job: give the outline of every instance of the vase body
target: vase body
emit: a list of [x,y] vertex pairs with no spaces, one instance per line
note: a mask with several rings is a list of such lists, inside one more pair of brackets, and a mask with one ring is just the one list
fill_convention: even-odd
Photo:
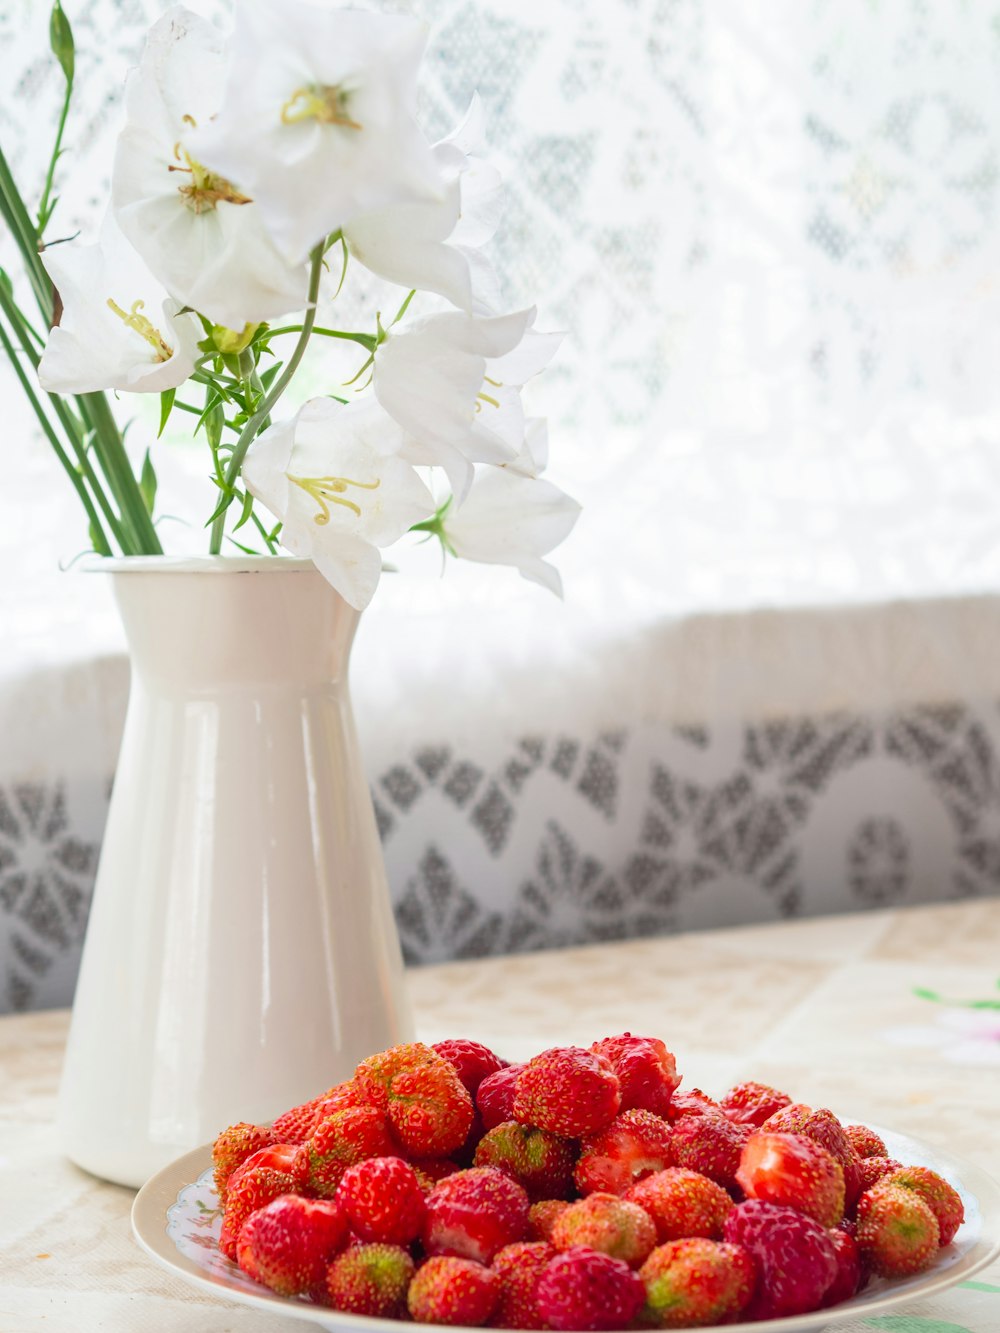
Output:
[[306,561],[206,559],[202,561],[122,560],[111,572],[133,663],[130,698],[74,1005],[58,1109],[61,1147],[72,1160],[94,1174],[135,1188],[165,1164],[237,1121],[263,1122],[349,1076],[360,1058],[412,1036],[400,952],[376,826],[350,708],[346,670],[358,616]]

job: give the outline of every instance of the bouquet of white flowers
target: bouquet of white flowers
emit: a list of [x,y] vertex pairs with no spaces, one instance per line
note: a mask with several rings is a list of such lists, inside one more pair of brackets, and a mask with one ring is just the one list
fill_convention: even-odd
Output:
[[[160,432],[175,411],[189,413],[211,456],[210,552],[284,549],[310,558],[347,601],[359,609],[370,601],[382,570],[382,551],[408,533],[431,534],[449,554],[515,568],[559,593],[559,574],[543,557],[568,535],[579,511],[576,503],[540,475],[548,460],[545,422],[525,418],[520,390],[554,355],[560,338],[534,330],[535,310],[499,313],[498,282],[482,250],[498,224],[502,193],[499,175],[480,155],[482,111],[475,97],[462,124],[441,142],[429,143],[414,118],[417,77],[426,34],[418,20],[308,0],[240,0],[229,37],[181,6],[173,8],[151,28],[140,64],[129,76],[113,168],[110,206],[96,243],[46,239],[55,206],[54,183],[74,80],[74,45],[69,23],[57,0],[51,18],[51,46],[65,76],[65,99],[41,201],[33,217],[0,153],[0,209],[20,251],[45,332],[25,314],[8,275],[0,272],[0,338],[44,430],[86,509],[92,546],[99,555],[161,553],[154,515],[156,477],[148,449],[134,468],[105,391],[160,394]],[[353,374],[283,419],[277,409],[314,338],[353,343],[360,361]],[[396,313],[360,330],[325,327],[316,318],[351,280],[354,264],[401,288]]]

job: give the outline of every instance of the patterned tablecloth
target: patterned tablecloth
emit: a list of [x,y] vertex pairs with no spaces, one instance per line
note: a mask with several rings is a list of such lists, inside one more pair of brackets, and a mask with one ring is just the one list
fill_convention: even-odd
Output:
[[[1000,939],[1000,903],[984,902],[839,917],[422,968],[409,976],[421,1035],[433,1041],[460,1031],[518,1057],[557,1042],[582,1042],[627,1029],[661,1034],[675,1051],[686,1082],[716,1093],[748,1075],[784,1088],[798,1098],[941,1145],[1000,1177],[1000,1142],[995,1131],[1000,1099],[1000,1011],[936,1002],[914,994],[917,987],[956,1001],[996,997]],[[293,1333],[305,1325],[271,1317],[195,1292],[154,1266],[132,1239],[128,1222],[132,1192],[95,1181],[59,1156],[51,1119],[67,1015],[51,1012],[0,1019],[0,1333],[166,1330],[176,1333]],[[1000,1328],[1000,1263],[958,1287],[902,1313],[837,1326],[841,1333],[994,1333]]]

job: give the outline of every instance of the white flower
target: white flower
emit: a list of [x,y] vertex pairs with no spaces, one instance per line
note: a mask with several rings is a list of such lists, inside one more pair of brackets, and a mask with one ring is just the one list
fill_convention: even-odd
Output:
[[107,215],[97,245],[60,244],[46,247],[41,258],[63,304],[59,324],[52,328],[39,367],[39,382],[46,391],[72,394],[114,389],[136,392],[158,392],[181,385],[193,371],[203,330],[196,316],[180,313],[180,304],[168,296]]
[[536,314],[532,309],[498,317],[480,318],[456,312],[430,316],[396,325],[375,352],[373,389],[380,403],[407,433],[403,454],[411,463],[444,467],[459,502],[464,498],[472,479],[472,462],[507,463],[516,459],[525,439],[525,420],[520,398],[521,386],[548,363],[557,348],[561,336],[537,334],[530,327]]
[[573,528],[580,511],[578,503],[547,481],[518,474],[507,468],[484,468],[478,470],[468,497],[460,507],[451,506],[445,512],[442,523],[446,543],[458,557],[478,562],[514,566],[527,579],[540,584],[561,597],[562,580],[555,567],[541,558],[563,541]]
[[438,293],[462,310],[490,307],[496,302],[497,281],[491,265],[477,250],[494,235],[502,211],[502,189],[499,173],[489,163],[471,154],[481,145],[483,134],[480,101],[475,97],[461,126],[432,149],[444,183],[443,197],[393,205],[357,215],[342,227],[350,253],[372,272],[404,287]]
[[201,126],[191,142],[201,161],[224,176],[240,182],[260,206],[269,232],[290,262],[302,261],[318,242],[362,212],[410,200],[441,196],[442,184],[430,147],[413,120],[416,75],[426,38],[423,25],[408,17],[337,8],[304,0],[241,0],[236,10],[236,23],[222,109],[212,124]]
[[311,399],[292,419],[272,426],[249,447],[241,472],[245,485],[282,523],[281,544],[296,555],[309,556],[322,574],[352,606],[362,610],[374,595],[382,565],[379,547],[390,545],[416,524],[434,513],[434,499],[413,468],[394,455],[400,443],[398,430],[371,399],[342,405],[326,398]]
[[521,450],[515,458],[502,466],[507,470],[528,477],[538,477],[548,465],[548,427],[546,418],[529,418],[526,422],[525,435]]
[[210,24],[182,7],[173,8],[151,28],[140,64],[131,74],[126,86],[126,124],[118,142],[112,176],[113,205],[119,225],[171,293],[218,324],[235,329],[301,309],[306,303],[308,280],[305,265],[291,266],[277,252],[264,227],[260,210],[242,186],[206,169],[190,146],[196,126],[207,125],[218,109],[224,65],[220,35]]

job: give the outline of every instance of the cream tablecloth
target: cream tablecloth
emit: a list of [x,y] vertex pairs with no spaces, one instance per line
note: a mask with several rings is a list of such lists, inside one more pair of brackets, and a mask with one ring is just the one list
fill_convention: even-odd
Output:
[[[489,1042],[515,1057],[553,1043],[582,1042],[628,1029],[662,1035],[676,1052],[687,1083],[718,1093],[738,1078],[751,1076],[787,1089],[797,1098],[935,1142],[1000,1177],[1000,1013],[935,1004],[914,995],[914,987],[930,988],[955,1000],[996,997],[1000,959],[1000,903],[984,902],[789,923],[425,968],[411,972],[410,983],[421,1035],[432,1040],[459,1033]],[[172,1333],[295,1333],[303,1324],[260,1314],[195,1292],[155,1267],[133,1242],[128,1223],[132,1192],[95,1181],[60,1158],[51,1121],[67,1015],[51,1012],[0,1019],[0,1329],[3,1333],[168,1330]],[[841,1333],[996,1333],[1000,1328],[1000,1263],[965,1284],[902,1315],[841,1327]]]

